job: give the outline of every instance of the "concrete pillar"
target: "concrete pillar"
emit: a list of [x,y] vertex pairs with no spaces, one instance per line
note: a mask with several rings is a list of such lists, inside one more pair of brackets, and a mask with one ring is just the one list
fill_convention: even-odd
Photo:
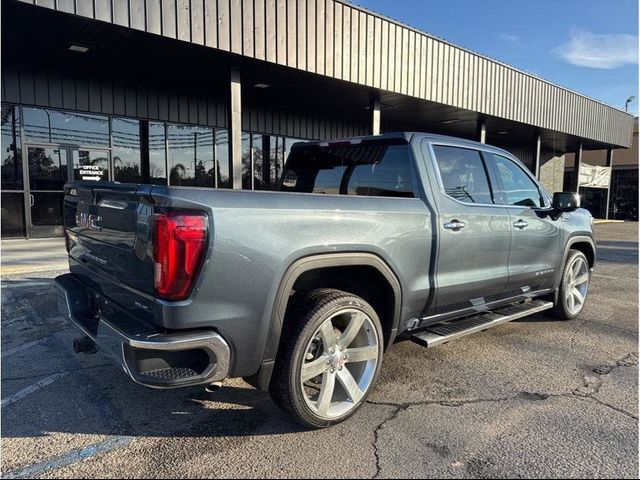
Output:
[[229,151],[231,162],[231,176],[233,189],[242,189],[242,113],[241,90],[241,80],[240,71],[233,67],[230,72],[230,99],[229,120],[228,124],[229,128]]
[[379,100],[377,98],[373,98],[370,103],[371,119],[371,129],[370,131],[372,135],[380,135],[381,131],[381,108]]
[[609,148],[607,151],[606,166],[610,168],[609,184],[606,191],[605,215],[605,219],[609,219],[610,192],[613,173],[613,149]]
[[581,167],[582,159],[582,153],[583,147],[582,142],[580,142],[575,152],[574,161],[574,166],[571,190],[579,194],[579,176]]
[[540,180],[540,175],[541,153],[541,135],[538,133],[536,136],[535,143],[533,172],[536,178]]
[[482,116],[478,118],[477,125],[477,141],[481,143],[486,143],[486,119]]
[[145,120],[141,120],[139,123],[139,128],[141,151],[141,172],[142,182],[146,184],[151,183],[150,176],[150,166],[149,143],[149,121]]

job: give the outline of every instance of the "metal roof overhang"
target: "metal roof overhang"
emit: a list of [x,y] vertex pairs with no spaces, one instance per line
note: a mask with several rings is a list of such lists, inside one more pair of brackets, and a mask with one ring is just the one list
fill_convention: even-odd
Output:
[[[91,59],[82,58],[79,67],[98,70],[117,61],[128,68],[127,75],[162,75],[167,83],[226,88],[227,77],[219,75],[220,69],[235,65],[242,68],[243,96],[249,101],[282,104],[353,116],[366,116],[370,98],[376,95],[382,104],[382,130],[417,130],[475,138],[478,118],[487,119],[487,142],[529,145],[539,132],[543,148],[560,152],[570,151],[582,143],[584,149],[625,148],[631,145],[633,117],[624,112],[482,56],[457,47],[354,6],[336,0],[117,0],[100,0],[77,2],[73,0],[3,0],[3,12],[10,3],[31,4],[68,14],[45,14],[44,19],[55,24],[50,36],[36,34],[27,42],[12,42],[12,56],[39,55],[43,62],[52,61],[52,52],[58,54],[58,60],[72,64],[76,61],[60,46],[65,42],[85,42],[96,46]],[[248,88],[256,83],[268,83],[270,88],[263,90]]]

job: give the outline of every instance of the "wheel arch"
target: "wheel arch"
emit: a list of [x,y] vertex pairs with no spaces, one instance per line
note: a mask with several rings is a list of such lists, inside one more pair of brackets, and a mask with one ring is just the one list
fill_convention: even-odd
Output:
[[283,330],[287,308],[294,286],[298,280],[303,279],[305,275],[311,272],[324,271],[340,268],[371,268],[386,281],[393,295],[390,322],[385,329],[385,343],[390,345],[394,340],[397,333],[400,318],[402,301],[402,290],[400,282],[391,267],[379,256],[371,253],[363,252],[347,252],[345,253],[332,253],[312,255],[298,259],[289,266],[282,278],[272,305],[269,324],[262,361],[258,372],[245,380],[262,391],[268,390]]
[[562,277],[570,249],[575,249],[580,251],[585,254],[589,263],[589,267],[591,271],[594,269],[596,262],[596,244],[592,237],[585,235],[576,235],[569,238],[565,247],[561,265],[558,271],[554,288],[554,301],[557,302],[559,289]]

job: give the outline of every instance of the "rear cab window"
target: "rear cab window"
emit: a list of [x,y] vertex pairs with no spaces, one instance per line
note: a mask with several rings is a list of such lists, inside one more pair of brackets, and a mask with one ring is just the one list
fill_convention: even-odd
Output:
[[298,147],[293,149],[285,167],[280,190],[286,192],[326,194],[336,194],[352,196],[368,196],[414,198],[415,194],[412,163],[413,159],[409,145],[405,143],[399,144],[351,144],[346,141],[325,146],[315,144]]

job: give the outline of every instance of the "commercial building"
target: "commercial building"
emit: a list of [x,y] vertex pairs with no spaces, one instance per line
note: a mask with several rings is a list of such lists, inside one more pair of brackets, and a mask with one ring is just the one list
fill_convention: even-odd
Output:
[[[600,167],[608,167],[610,171],[610,179],[609,188],[580,187],[580,193],[584,201],[583,205],[597,218],[605,218],[619,220],[638,221],[638,173],[639,161],[638,138],[638,120],[636,116],[634,124],[632,145],[630,149],[616,151],[611,154],[604,150],[583,152],[581,170],[584,170],[585,165]],[[570,185],[575,173],[575,153],[566,154],[565,185]]]
[[43,236],[61,234],[62,185],[69,179],[85,178],[98,181],[149,182],[192,187],[272,189],[278,183],[289,146],[298,139],[326,139],[399,130],[427,131],[475,139],[506,148],[518,156],[553,191],[562,189],[565,152],[628,148],[631,144],[633,120],[628,114],[539,78],[340,0],[2,0],[2,236]]

